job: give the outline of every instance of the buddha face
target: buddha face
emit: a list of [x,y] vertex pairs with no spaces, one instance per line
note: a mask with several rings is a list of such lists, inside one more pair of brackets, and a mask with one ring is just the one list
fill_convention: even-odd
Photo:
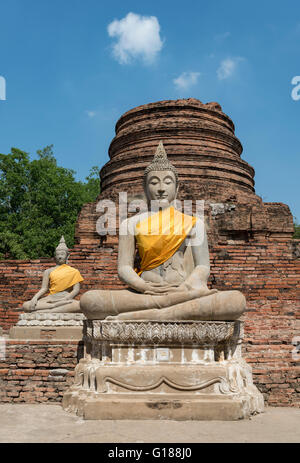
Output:
[[61,265],[66,263],[68,255],[68,252],[62,249],[59,249],[55,251],[55,260],[58,265]]
[[167,207],[175,200],[177,193],[178,187],[176,183],[176,179],[174,173],[170,170],[166,170],[164,171],[152,171],[148,173],[146,180],[146,193],[148,200],[154,202],[159,208],[163,208]]

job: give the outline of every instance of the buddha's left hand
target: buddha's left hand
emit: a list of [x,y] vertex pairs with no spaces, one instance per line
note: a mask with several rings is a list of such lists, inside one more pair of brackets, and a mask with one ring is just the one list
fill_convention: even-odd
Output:
[[202,281],[199,285],[199,281],[198,283],[198,287],[196,288],[186,282],[182,283],[179,287],[173,288],[173,292],[188,292],[189,294],[194,293],[198,296],[195,297],[200,297],[206,295],[212,294],[218,292],[218,290],[216,289],[209,289],[207,286],[206,282]]

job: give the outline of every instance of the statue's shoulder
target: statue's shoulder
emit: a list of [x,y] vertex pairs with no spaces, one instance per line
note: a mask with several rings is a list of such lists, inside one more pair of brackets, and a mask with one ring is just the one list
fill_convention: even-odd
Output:
[[187,239],[188,238],[202,237],[206,235],[207,231],[207,223],[205,219],[195,216],[193,216],[195,220],[195,222],[187,235]]
[[44,273],[45,275],[50,274],[55,270],[56,270],[62,266],[55,265],[57,266],[55,266],[51,267],[45,270]]
[[150,214],[146,211],[147,212],[138,213],[133,216],[122,221],[121,225],[120,226],[120,234],[126,235],[129,231],[130,234],[134,234],[135,228],[138,223],[148,218]]
[[56,267],[51,267],[49,268],[45,270],[44,269],[43,276],[49,276],[50,274]]

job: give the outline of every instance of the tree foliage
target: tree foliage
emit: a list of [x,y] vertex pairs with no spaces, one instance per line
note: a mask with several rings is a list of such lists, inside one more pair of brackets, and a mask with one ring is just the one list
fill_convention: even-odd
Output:
[[294,232],[293,239],[300,239],[300,225],[295,219],[294,224]]
[[58,166],[51,145],[41,150],[37,151],[38,159],[30,160],[28,153],[12,147],[10,155],[0,154],[0,258],[21,259],[35,258],[52,256],[62,234],[70,248],[74,245],[74,232],[77,216],[83,204],[95,200],[100,191],[100,183],[97,166],[92,168],[86,182],[76,181],[73,170]]

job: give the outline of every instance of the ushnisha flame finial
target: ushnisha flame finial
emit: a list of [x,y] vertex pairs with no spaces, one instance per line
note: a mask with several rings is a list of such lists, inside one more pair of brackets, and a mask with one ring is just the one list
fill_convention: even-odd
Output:
[[67,252],[68,254],[69,250],[68,247],[66,245],[65,241],[64,236],[62,236],[58,245],[56,248],[56,252],[58,250],[63,250]]
[[167,160],[167,154],[166,152],[162,141],[160,141],[157,147],[156,152],[154,156],[154,158],[152,162],[157,162],[165,160]]
[[166,152],[162,141],[160,141],[158,145],[153,159],[149,165],[146,168],[144,172],[144,185],[146,182],[146,178],[148,173],[154,171],[160,171],[169,170],[173,172],[175,176],[176,180],[176,183],[178,183],[178,173],[176,169],[168,159],[167,154]]

